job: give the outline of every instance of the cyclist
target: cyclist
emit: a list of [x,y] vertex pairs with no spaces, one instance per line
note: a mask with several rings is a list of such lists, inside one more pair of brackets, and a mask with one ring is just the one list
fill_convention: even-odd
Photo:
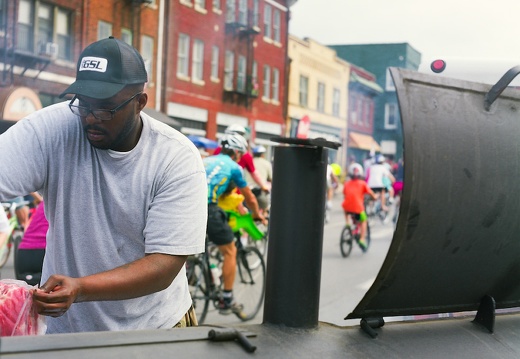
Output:
[[352,225],[351,220],[352,215],[361,225],[359,245],[364,252],[367,248],[367,244],[365,240],[367,231],[367,216],[364,209],[364,198],[365,194],[370,195],[373,199],[377,198],[375,194],[369,187],[363,178],[363,167],[358,163],[352,163],[348,169],[348,173],[351,179],[344,183],[343,189],[344,199],[342,206],[344,210],[347,225]]
[[[265,158],[266,148],[261,145],[253,147],[253,160],[256,170],[256,171],[262,180],[262,182],[266,184],[269,189],[271,187],[272,179],[272,165],[270,161]],[[250,176],[246,176],[248,177],[248,182],[251,188],[257,199],[260,210],[264,215],[268,209],[270,205],[270,195],[269,191],[262,190],[261,188],[257,186]]]
[[208,186],[208,215],[207,232],[209,240],[216,244],[223,256],[223,264],[222,273],[224,286],[223,296],[219,304],[219,313],[224,314],[234,313],[240,316],[244,305],[236,303],[233,298],[233,288],[236,272],[236,247],[234,241],[234,236],[225,213],[217,204],[220,196],[226,192],[232,181],[239,189],[252,213],[253,218],[262,220],[265,224],[265,219],[259,211],[257,201],[244,179],[243,170],[237,163],[247,150],[247,141],[240,134],[227,134],[221,140],[221,150],[220,154],[207,157],[204,161]]
[[44,209],[44,202],[42,201],[37,207],[35,211],[19,245],[15,257],[15,269],[17,279],[23,280],[32,285],[39,284],[40,281],[46,245],[46,236],[49,226],[49,224],[45,216]]
[[[248,149],[248,144],[245,138],[247,131],[245,127],[237,124],[232,124],[225,129],[225,135],[233,134],[237,134],[243,137],[245,141],[246,145],[246,152],[242,156],[237,162],[242,168],[246,169],[249,174],[255,183],[260,187],[262,191],[267,192],[271,189],[268,184],[263,181],[255,167],[253,160],[253,158],[247,149]],[[221,147],[217,147],[214,152],[215,155],[219,154],[221,150]]]
[[390,181],[390,185],[395,182],[395,179],[386,166],[384,165],[385,159],[383,155],[380,154],[376,156],[375,163],[369,167],[368,185],[374,193],[379,193],[381,197],[381,207],[383,211],[388,211],[388,207],[386,205],[386,200],[385,196],[387,183],[386,177]]

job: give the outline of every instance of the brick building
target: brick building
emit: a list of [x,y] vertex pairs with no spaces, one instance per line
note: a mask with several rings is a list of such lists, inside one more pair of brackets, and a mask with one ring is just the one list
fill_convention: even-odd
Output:
[[168,13],[170,21],[165,31],[168,37],[167,41],[163,111],[182,123],[182,132],[204,136],[214,139],[219,137],[230,124],[239,124],[249,128],[251,132],[251,140],[258,144],[270,145],[269,137],[283,134],[286,104],[287,52],[289,8],[296,0],[179,0],[170,2]]

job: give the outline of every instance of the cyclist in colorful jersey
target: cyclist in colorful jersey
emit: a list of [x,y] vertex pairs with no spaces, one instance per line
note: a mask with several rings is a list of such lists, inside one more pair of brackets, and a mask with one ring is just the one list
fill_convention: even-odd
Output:
[[342,204],[345,214],[347,225],[353,225],[350,222],[350,215],[355,216],[355,219],[359,221],[361,225],[359,244],[365,252],[367,247],[365,241],[367,230],[367,216],[364,209],[364,195],[366,194],[370,195],[373,199],[376,199],[376,195],[369,187],[363,178],[363,167],[358,163],[352,163],[348,169],[348,173],[351,179],[349,181],[345,182],[343,188],[344,200]]
[[248,186],[243,174],[243,170],[237,163],[247,150],[247,142],[240,134],[226,134],[221,141],[221,150],[220,154],[208,157],[203,160],[205,167],[208,186],[208,215],[207,232],[209,240],[216,244],[223,256],[223,265],[222,272],[224,287],[223,297],[219,304],[219,313],[224,314],[234,313],[240,316],[243,306],[234,302],[233,297],[233,288],[236,272],[236,249],[233,231],[229,225],[226,213],[217,205],[219,197],[231,186],[236,185],[240,190],[241,194],[245,197],[245,201],[254,218],[266,223],[265,219],[259,211],[257,200]]

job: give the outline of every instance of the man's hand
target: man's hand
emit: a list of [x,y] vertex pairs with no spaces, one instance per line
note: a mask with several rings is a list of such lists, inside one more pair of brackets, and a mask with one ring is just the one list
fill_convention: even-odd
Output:
[[60,275],[52,275],[43,285],[33,291],[33,304],[39,314],[48,316],[57,317],[62,316],[76,300],[80,292],[80,280],[76,278],[73,278]]

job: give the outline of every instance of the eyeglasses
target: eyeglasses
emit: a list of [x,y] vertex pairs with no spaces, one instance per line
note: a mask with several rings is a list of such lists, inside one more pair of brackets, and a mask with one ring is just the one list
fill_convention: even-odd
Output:
[[91,109],[90,107],[86,107],[74,104],[76,102],[80,102],[76,95],[72,98],[69,104],[69,107],[73,114],[82,117],[87,117],[91,113],[97,120],[106,121],[112,120],[116,112],[120,110],[129,103],[143,92],[138,92],[130,98],[125,101],[113,109]]

